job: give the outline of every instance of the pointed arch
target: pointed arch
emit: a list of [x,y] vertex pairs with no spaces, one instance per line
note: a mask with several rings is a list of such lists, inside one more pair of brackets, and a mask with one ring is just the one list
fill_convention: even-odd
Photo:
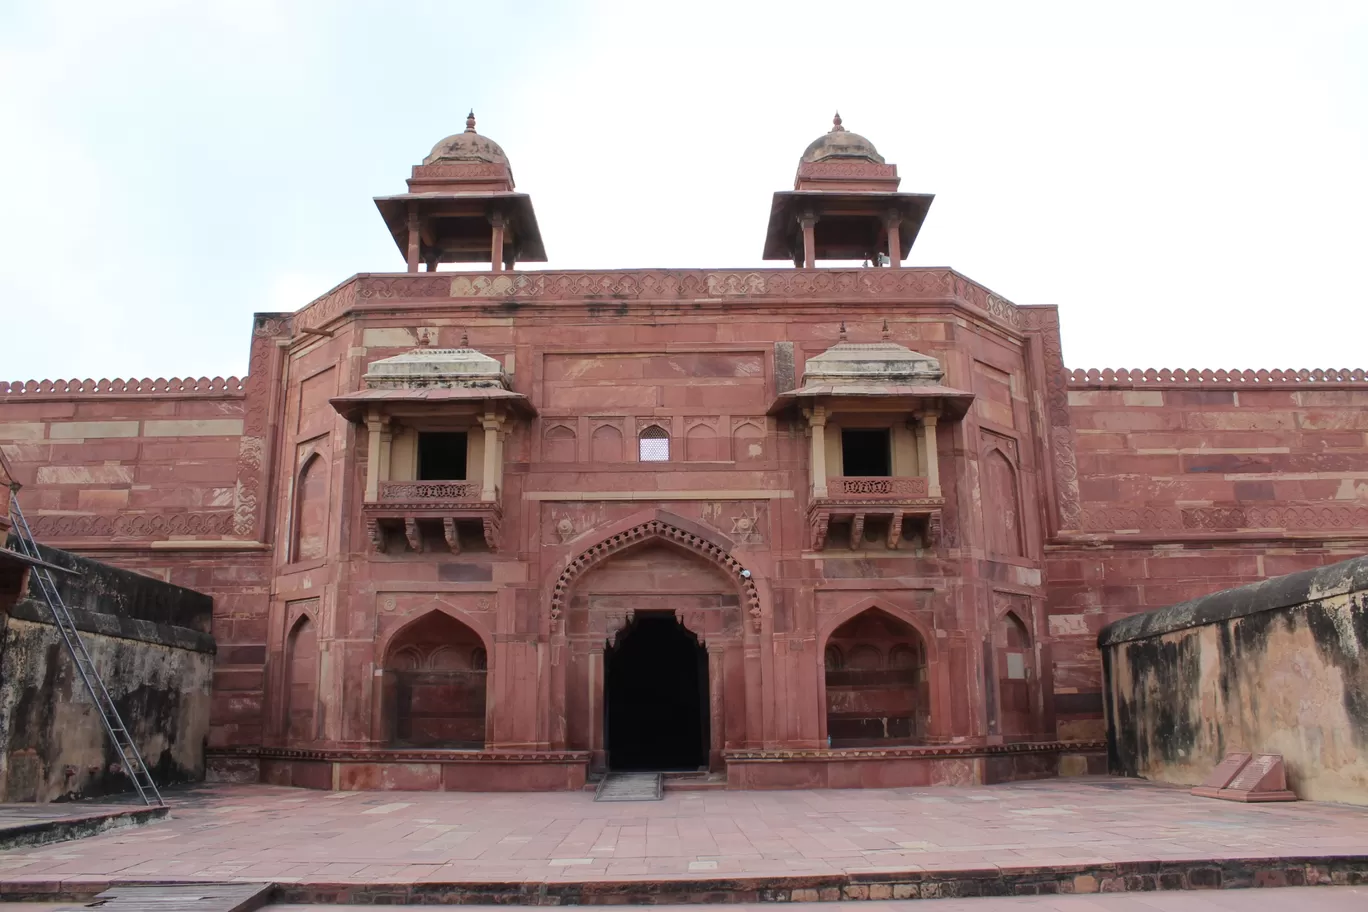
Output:
[[477,666],[475,658],[485,651],[484,639],[475,629],[443,610],[430,610],[401,627],[390,637],[382,654],[382,701],[385,729],[392,744],[410,747],[479,749],[485,746],[488,699],[486,661]]
[[[825,634],[823,648],[825,729],[831,746],[870,746],[919,743],[930,733],[930,683],[927,643],[918,627],[876,600],[866,599],[832,621]],[[834,652],[847,657],[839,666],[824,658]]]
[[598,463],[619,463],[623,461],[623,434],[619,428],[611,424],[602,424],[593,431],[590,438],[591,452],[591,461]]
[[284,718],[287,744],[304,743],[317,740],[316,723],[318,660],[317,626],[309,613],[301,613],[287,636],[285,665],[286,695]]
[[553,425],[546,430],[544,434],[543,454],[546,461],[554,463],[572,463],[578,461],[577,448],[577,436],[575,430],[567,424],[559,423]]
[[296,476],[294,490],[294,507],[292,514],[291,561],[296,562],[325,558],[327,549],[328,485],[326,464],[321,454],[314,452],[305,457]]
[[700,422],[689,428],[685,434],[684,447],[684,455],[685,461],[718,461],[722,456],[718,453],[716,432],[713,427],[706,423]]
[[733,452],[732,457],[736,462],[759,462],[765,460],[765,443],[766,433],[763,427],[752,422],[746,421],[737,425],[732,433]]
[[553,621],[558,620],[568,603],[569,593],[575,581],[587,571],[613,555],[653,539],[681,547],[701,556],[721,569],[738,587],[743,603],[755,629],[759,629],[761,611],[759,593],[751,573],[730,555],[730,541],[725,541],[726,547],[697,525],[659,510],[657,517],[605,536],[574,558],[560,573],[552,588],[550,614]]
[[668,462],[671,458],[671,442],[669,432],[659,424],[650,424],[642,429],[638,435],[638,461],[643,462]]

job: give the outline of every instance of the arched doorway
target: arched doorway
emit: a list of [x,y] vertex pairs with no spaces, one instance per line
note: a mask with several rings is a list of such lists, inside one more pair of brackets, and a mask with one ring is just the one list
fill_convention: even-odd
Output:
[[706,647],[669,612],[638,612],[605,650],[605,730],[610,770],[692,770],[708,766],[709,732],[708,669]]
[[928,735],[930,702],[925,643],[915,628],[888,613],[871,607],[842,623],[832,632],[824,649],[827,731],[830,746],[844,747],[918,743]]
[[487,655],[482,639],[468,626],[443,613],[434,611],[406,627],[391,641],[384,660],[384,702],[388,739],[394,746],[459,749],[481,749],[485,746]]

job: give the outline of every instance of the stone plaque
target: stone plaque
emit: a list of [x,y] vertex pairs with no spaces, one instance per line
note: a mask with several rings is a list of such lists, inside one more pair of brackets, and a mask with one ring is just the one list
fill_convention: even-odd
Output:
[[[1246,756],[1246,761],[1223,788],[1199,788],[1193,790],[1194,794],[1234,801],[1251,802],[1296,801],[1298,796],[1286,788],[1285,767],[1281,755],[1269,754],[1258,754],[1251,757]],[[1230,762],[1235,755],[1230,755],[1222,764]],[[1214,771],[1208,782],[1215,780],[1216,776]]]
[[1191,790],[1192,794],[1207,797],[1217,797],[1215,792],[1228,786],[1232,781],[1248,763],[1252,755],[1247,752],[1230,752],[1225,757],[1211,772],[1201,784]]

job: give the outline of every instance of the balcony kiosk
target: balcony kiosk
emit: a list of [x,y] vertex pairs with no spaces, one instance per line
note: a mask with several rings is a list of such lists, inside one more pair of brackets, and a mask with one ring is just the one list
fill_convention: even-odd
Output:
[[[805,363],[803,387],[780,394],[768,411],[772,416],[799,411],[808,425],[811,440],[809,522],[811,549],[825,550],[831,525],[849,523],[850,548],[864,548],[867,534],[886,526],[885,547],[897,550],[908,527],[918,530],[925,548],[937,545],[944,497],[941,491],[938,435],[939,419],[962,419],[975,394],[940,385],[944,375],[938,360],[889,341],[886,322],[881,343],[849,343],[842,323],[840,342]],[[865,466],[867,474],[849,473],[851,465]]]
[[[524,395],[514,392],[500,361],[464,346],[456,349],[419,349],[373,362],[364,377],[365,389],[329,400],[337,411],[350,420],[364,423],[368,431],[365,495],[361,513],[375,551],[386,551],[392,531],[401,531],[410,550],[422,551],[424,538],[435,538],[436,526],[451,551],[460,553],[463,526],[491,551],[498,551],[502,491],[503,447],[508,421],[534,417],[536,412]],[[459,441],[460,449],[445,464],[426,464],[423,456],[425,437]]]

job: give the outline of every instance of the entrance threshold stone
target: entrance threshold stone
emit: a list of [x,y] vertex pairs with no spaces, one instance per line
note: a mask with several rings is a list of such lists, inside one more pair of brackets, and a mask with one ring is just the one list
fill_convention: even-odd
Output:
[[659,801],[663,798],[662,774],[657,772],[608,772],[601,781],[596,789],[594,801],[598,802],[619,801]]

